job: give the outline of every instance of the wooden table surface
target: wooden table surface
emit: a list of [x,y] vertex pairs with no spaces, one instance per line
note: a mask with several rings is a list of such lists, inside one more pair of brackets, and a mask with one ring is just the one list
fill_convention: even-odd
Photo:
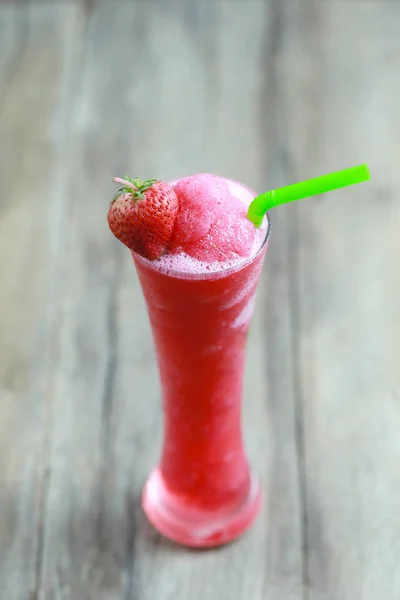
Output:
[[[0,599],[5,600],[394,600],[400,599],[400,171],[400,3],[392,0],[216,0],[0,2]],[[145,307],[129,253],[109,235],[105,215],[114,188],[110,177],[126,172],[169,179],[204,170],[233,177],[261,190],[364,162],[371,164],[372,182],[282,208],[272,213],[273,233],[250,335],[243,423],[249,457],[262,478],[265,495],[264,510],[251,532],[229,547],[209,552],[189,551],[170,544],[152,530],[140,510],[140,489],[159,452],[162,428],[159,384]]]

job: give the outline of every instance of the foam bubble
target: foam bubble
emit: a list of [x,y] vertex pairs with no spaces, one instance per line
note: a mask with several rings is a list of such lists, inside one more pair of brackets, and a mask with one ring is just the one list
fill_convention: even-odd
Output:
[[236,181],[228,179],[226,180],[228,187],[229,191],[233,197],[235,197],[243,203],[247,207],[248,207],[256,195],[251,189],[240,183]]

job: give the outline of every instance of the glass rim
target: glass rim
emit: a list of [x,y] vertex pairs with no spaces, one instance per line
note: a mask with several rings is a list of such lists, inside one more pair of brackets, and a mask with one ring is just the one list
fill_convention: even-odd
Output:
[[271,220],[268,212],[265,216],[267,220],[267,227],[264,239],[256,253],[246,258],[241,262],[223,269],[216,271],[207,271],[199,273],[189,273],[172,269],[168,270],[162,270],[152,265],[156,262],[149,260],[131,251],[132,257],[140,263],[146,266],[156,273],[168,277],[176,279],[189,280],[196,281],[200,280],[219,279],[223,278],[231,274],[244,268],[257,259],[269,241],[271,230]]

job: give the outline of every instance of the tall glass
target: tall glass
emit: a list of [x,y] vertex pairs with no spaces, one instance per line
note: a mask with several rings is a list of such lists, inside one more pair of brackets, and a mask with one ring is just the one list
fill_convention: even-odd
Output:
[[256,254],[235,267],[215,273],[207,272],[191,275],[175,272],[162,273],[153,263],[133,254],[134,260],[146,301],[152,329],[162,387],[164,415],[164,438],[160,462],[151,474],[143,490],[143,508],[149,520],[158,531],[171,540],[192,547],[210,547],[225,544],[242,534],[251,524],[258,514],[261,504],[260,484],[249,467],[243,445],[241,422],[241,411],[246,339],[258,282],[268,244],[269,222],[264,242]]

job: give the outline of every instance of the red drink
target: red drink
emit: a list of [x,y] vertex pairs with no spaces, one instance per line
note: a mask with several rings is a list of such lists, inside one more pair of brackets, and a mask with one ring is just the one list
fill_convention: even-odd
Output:
[[[267,218],[264,227],[253,234],[251,250],[248,256],[206,261],[202,261],[177,251],[156,261],[149,261],[133,254],[145,297],[153,333],[163,394],[164,420],[164,441],[160,463],[150,476],[143,493],[143,507],[151,523],[165,536],[177,542],[190,546],[204,547],[224,544],[239,536],[257,516],[261,503],[259,484],[249,468],[243,445],[241,426],[241,407],[246,338],[258,281],[266,251],[269,225]],[[241,185],[230,182],[230,189],[243,196],[247,205],[255,195]]]

